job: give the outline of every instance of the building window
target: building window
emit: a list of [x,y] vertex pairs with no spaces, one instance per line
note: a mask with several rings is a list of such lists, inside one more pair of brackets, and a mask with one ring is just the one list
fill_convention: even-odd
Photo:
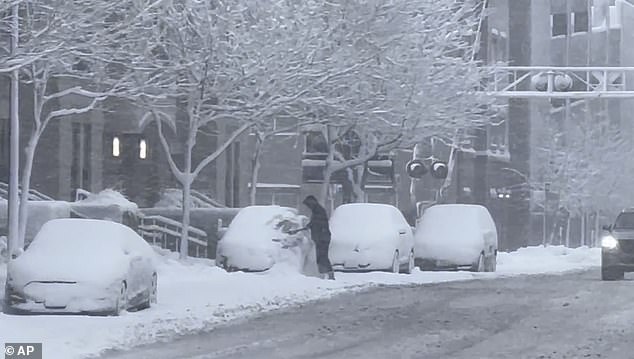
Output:
[[273,130],[276,136],[292,136],[296,135],[297,127],[298,125],[296,120],[291,118],[273,118]]
[[589,17],[587,12],[574,12],[572,15],[573,24],[573,29],[574,33],[585,32],[587,32],[589,28]]
[[141,139],[139,143],[139,158],[142,159],[146,159],[147,157],[147,143],[145,139]]
[[115,157],[119,157],[120,155],[120,142],[119,138],[115,136],[112,141],[112,156]]
[[551,23],[552,35],[553,37],[558,36],[567,35],[568,31],[568,14],[564,13],[559,13],[557,14],[553,14],[551,18]]
[[325,154],[329,151],[327,142],[322,132],[318,131],[313,131],[306,133],[305,153],[318,153]]

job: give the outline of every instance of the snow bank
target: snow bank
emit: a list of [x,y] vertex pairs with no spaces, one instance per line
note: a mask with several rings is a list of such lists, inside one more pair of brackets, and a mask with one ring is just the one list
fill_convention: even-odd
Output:
[[125,210],[135,211],[139,209],[136,203],[130,201],[123,195],[119,192],[111,189],[106,189],[98,193],[91,193],[84,199],[74,203],[79,205],[98,206],[105,206],[116,205],[120,207]]
[[[29,201],[28,206],[28,218],[26,232],[26,242],[29,243],[41,228],[43,224],[53,219],[64,218],[69,218],[71,210],[69,202],[59,201]],[[8,205],[6,201],[4,202],[0,202],[0,225],[7,223],[8,213]]]
[[566,272],[572,270],[595,266],[600,266],[601,249],[584,247],[576,248],[567,248],[563,246],[539,246],[535,247],[522,248],[515,252],[498,254],[498,262],[497,275],[511,275],[534,274]]
[[[44,342],[44,357],[51,359],[69,359],[85,357],[110,348],[124,348],[172,338],[177,335],[207,330],[222,322],[279,308],[296,305],[313,300],[327,298],[340,293],[360,290],[379,285],[395,285],[418,284],[475,279],[489,279],[504,276],[547,273],[558,273],[589,268],[600,265],[600,249],[581,248],[571,249],[560,247],[533,247],[510,253],[500,253],[498,273],[440,272],[422,272],[417,270],[411,275],[374,272],[359,274],[337,273],[337,281],[327,281],[300,275],[294,268],[281,264],[264,273],[228,273],[214,266],[212,261],[202,260],[180,262],[170,256],[162,257],[159,264],[159,303],[148,310],[115,317],[47,316],[12,316],[0,314],[0,341],[11,342]],[[6,266],[0,264],[0,280],[4,281]]]

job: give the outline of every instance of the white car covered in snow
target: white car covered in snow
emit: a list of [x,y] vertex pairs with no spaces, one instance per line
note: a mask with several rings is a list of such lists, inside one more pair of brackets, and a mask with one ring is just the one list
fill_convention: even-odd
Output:
[[484,272],[494,272],[496,268],[496,260],[498,245],[497,230],[494,222],[489,212],[485,207],[478,205],[456,204],[444,204],[442,205],[435,205],[425,210],[417,224],[415,236],[417,264],[424,270],[431,270],[439,268],[449,268],[468,267],[473,271]]
[[314,265],[314,247],[307,230],[292,234],[287,233],[304,227],[308,222],[308,217],[300,215],[296,209],[272,205],[268,206],[251,206],[241,209],[232,221],[217,246],[216,255],[216,265],[228,271],[258,272],[267,270],[277,263],[284,262],[297,268],[299,272],[307,271],[306,267],[311,261]]
[[27,249],[8,265],[5,289],[5,311],[14,312],[59,313],[88,313],[117,315],[125,310],[146,308],[157,301],[157,273],[155,267],[155,253],[148,243],[130,228],[118,223],[100,220],[74,219],[57,219],[48,222],[43,226]]
[[342,205],[336,208],[330,220],[331,240],[329,256],[334,269],[340,271],[355,271],[386,270],[396,273],[402,272],[411,273],[415,266],[414,245],[413,231],[400,211],[395,207],[387,204],[355,203]]

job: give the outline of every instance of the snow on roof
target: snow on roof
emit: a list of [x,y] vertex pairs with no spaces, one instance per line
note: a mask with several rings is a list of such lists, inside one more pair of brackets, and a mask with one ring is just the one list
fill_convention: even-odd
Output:
[[134,211],[138,210],[138,205],[135,203],[130,201],[126,198],[120,192],[110,189],[106,189],[98,193],[94,193],[88,194],[87,198],[75,203],[85,205],[101,205],[103,206],[116,205],[124,209],[132,210]]

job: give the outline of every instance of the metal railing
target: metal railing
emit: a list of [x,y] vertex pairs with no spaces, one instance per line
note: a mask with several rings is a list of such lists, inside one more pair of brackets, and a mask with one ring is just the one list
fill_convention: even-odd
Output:
[[227,207],[225,206],[219,202],[203,193],[200,192],[196,190],[191,190],[190,192],[192,197],[201,204],[204,204],[200,207],[223,208]]
[[[144,239],[150,243],[175,252],[180,252],[181,236],[183,231],[183,227],[181,223],[175,220],[158,215],[141,216],[138,229],[139,233]],[[190,226],[188,232],[188,238],[190,246],[189,251],[189,255],[197,257],[207,257],[207,236],[206,232],[195,227]]]
[[[38,201],[53,201],[55,200],[51,197],[46,195],[36,190],[30,188],[29,193],[29,200]],[[0,182],[0,197],[8,200],[8,196],[9,188],[8,184],[3,182]],[[21,194],[21,187],[18,191],[19,194]]]

